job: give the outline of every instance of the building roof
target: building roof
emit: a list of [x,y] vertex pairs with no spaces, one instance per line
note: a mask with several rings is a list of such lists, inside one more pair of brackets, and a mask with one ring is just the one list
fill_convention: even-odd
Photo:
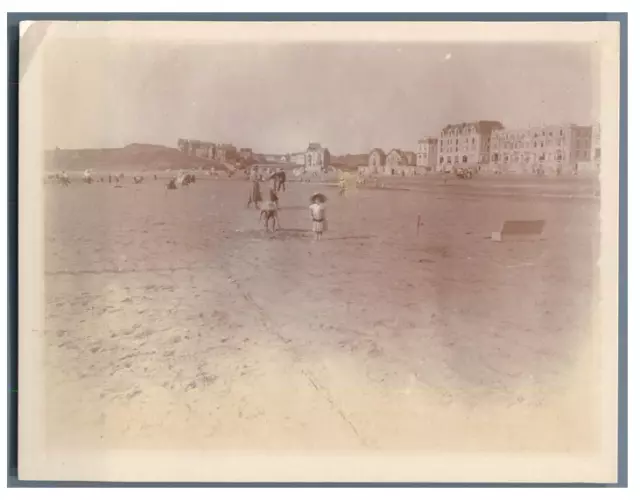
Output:
[[310,142],[308,147],[307,150],[318,150],[322,149],[321,145],[320,143],[312,142]]
[[533,133],[542,133],[550,130],[552,131],[556,130],[579,129],[585,130],[592,127],[589,125],[583,126],[570,123],[565,123],[563,124],[559,124],[551,125],[553,124],[533,125],[528,127],[508,128],[495,129],[491,131],[492,136],[496,136],[512,134],[523,134],[525,135]]
[[390,156],[392,153],[397,152],[400,156],[400,157],[406,161],[408,160],[405,154],[405,152],[398,148],[391,149],[387,156]]
[[376,152],[381,156],[384,157],[386,156],[385,152],[380,148],[375,148],[371,150],[369,154],[370,155]]
[[203,141],[195,139],[179,139],[178,142],[180,144],[188,143],[194,145],[199,146],[197,145],[204,146],[215,146],[215,144],[211,142]]
[[485,133],[489,133],[493,130],[503,128],[503,124],[499,121],[479,120],[481,121],[469,122],[464,122],[456,124],[449,124],[445,126],[442,130],[443,132],[447,132],[451,130],[460,130],[470,126],[477,128],[480,132]]
[[420,143],[437,144],[438,140],[437,138],[433,137],[425,137],[417,141]]

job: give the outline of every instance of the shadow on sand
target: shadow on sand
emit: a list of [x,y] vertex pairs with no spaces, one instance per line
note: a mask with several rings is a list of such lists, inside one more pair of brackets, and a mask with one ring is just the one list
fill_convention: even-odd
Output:
[[281,206],[279,207],[279,211],[285,211],[304,210],[309,210],[309,206],[304,206],[300,205],[298,206]]
[[[374,236],[368,235],[340,236],[333,237],[329,236],[326,236],[326,232],[322,239],[323,240],[329,241],[348,240],[361,240],[370,239]],[[306,234],[313,235],[313,230],[294,228],[282,228],[275,233],[285,233],[297,234],[301,235]]]
[[[241,231],[238,231],[234,234],[253,237],[262,237],[267,236],[271,239],[286,239],[309,238],[313,237],[313,231],[309,229],[295,228],[281,228],[275,231],[276,232],[267,231],[263,228],[259,229],[253,229]],[[356,240],[366,240],[374,237],[371,235],[338,236],[334,237],[329,236],[325,233],[322,238],[322,241]]]
[[374,236],[368,235],[364,235],[360,236],[347,236],[331,237],[327,237],[323,236],[323,240],[337,241],[338,240],[365,240],[370,239]]

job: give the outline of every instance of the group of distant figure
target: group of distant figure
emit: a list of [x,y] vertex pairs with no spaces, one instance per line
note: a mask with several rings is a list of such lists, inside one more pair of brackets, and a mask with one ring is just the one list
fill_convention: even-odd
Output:
[[[82,182],[86,184],[101,183],[107,182],[116,185],[113,187],[120,187],[125,178],[125,173],[113,174],[106,176],[95,177],[93,173],[89,170],[84,170],[82,177]],[[187,186],[196,182],[196,176],[192,173],[184,173],[181,171],[178,176],[173,176],[165,186],[168,189],[177,189],[178,186]],[[49,175],[48,180],[68,188],[71,183],[70,177],[66,171]],[[142,184],[146,178],[141,175],[135,175],[131,177],[134,184]],[[154,180],[158,180],[157,174],[153,175]]]
[[[259,212],[259,221],[264,223],[264,230],[274,232],[281,228],[278,213],[280,206],[278,193],[286,191],[287,176],[284,170],[280,168],[266,176],[259,174],[257,166],[247,172],[251,186],[247,203],[247,208],[253,205]],[[316,240],[320,239],[327,226],[325,215],[326,196],[321,193],[314,193],[311,198],[310,215],[312,222],[312,228]],[[121,188],[125,177],[124,172],[117,175],[110,174],[106,177],[95,178],[91,170],[86,170],[81,178],[83,183],[91,184],[95,182],[107,182]],[[172,176],[165,185],[166,190],[176,190],[179,186],[184,187],[196,183],[196,174],[180,171],[178,175]],[[50,175],[49,179],[65,187],[71,184],[70,178],[66,171]],[[260,182],[266,180],[270,183],[268,196],[263,198]],[[343,196],[346,191],[346,180],[342,177],[338,183],[339,195]],[[144,180],[144,176],[135,174],[132,178],[134,184],[141,184]],[[154,181],[158,179],[157,175],[153,174]]]
[[263,200],[260,183],[264,178],[258,171],[257,167],[253,167],[248,173],[249,179],[251,185],[247,204],[247,208],[253,206],[260,211],[259,220],[264,222],[265,231],[269,231],[269,226],[271,223],[271,230],[280,229],[280,223],[278,215],[279,205],[279,198],[277,192],[286,192],[286,174],[282,168],[268,175],[267,179],[271,184],[267,198]]
[[192,184],[196,184],[196,178],[195,174],[186,173],[180,172],[178,176],[173,176],[165,186],[167,190],[174,190],[178,188],[178,186],[186,187]]
[[[117,175],[109,174],[105,179],[105,176],[95,177],[91,171],[87,170],[82,174],[82,182],[86,184],[101,183],[105,182],[119,184],[123,181],[125,177],[124,172]],[[65,170],[59,173],[49,175],[48,180],[66,187],[71,184],[71,178]],[[139,184],[144,180],[144,176],[132,176],[134,183]]]
[[[286,174],[281,167],[267,176],[266,180],[270,183],[268,196],[263,198],[260,182],[266,178],[260,174],[255,166],[248,173],[250,185],[248,200],[246,205],[247,209],[252,206],[259,211],[259,221],[264,223],[265,232],[274,231],[281,229],[279,215],[280,203],[279,192],[286,192]],[[311,197],[309,211],[312,222],[312,229],[316,240],[320,240],[323,234],[327,229],[327,223],[325,213],[326,196],[321,193],[314,193]],[[346,188],[346,183],[341,179],[339,186],[339,194],[344,195]]]

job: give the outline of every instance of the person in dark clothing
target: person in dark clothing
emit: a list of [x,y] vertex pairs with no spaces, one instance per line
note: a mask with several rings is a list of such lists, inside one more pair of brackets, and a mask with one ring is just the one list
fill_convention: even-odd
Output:
[[283,190],[281,191],[286,191],[286,175],[283,169],[281,167],[277,173],[277,181],[278,179],[277,187],[277,191]]
[[262,200],[262,196],[260,188],[260,183],[256,176],[251,181],[252,187],[251,185],[251,190],[249,195],[249,199],[247,203],[248,208],[253,204],[257,210],[259,208],[259,204]]

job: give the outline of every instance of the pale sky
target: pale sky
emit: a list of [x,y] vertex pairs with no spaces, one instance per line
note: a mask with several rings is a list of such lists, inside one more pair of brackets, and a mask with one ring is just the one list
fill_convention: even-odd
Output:
[[43,87],[45,148],[80,148],[119,147],[134,142],[176,146],[178,137],[228,143],[266,153],[304,151],[309,141],[320,142],[334,154],[365,153],[375,147],[415,150],[420,136],[437,135],[444,125],[461,121],[500,120],[506,127],[521,127],[530,124],[570,122],[589,125],[598,117],[597,67],[589,44],[484,44],[402,43],[218,44],[187,45],[162,41],[127,43],[106,39],[71,40],[48,43],[44,52],[45,67]]

